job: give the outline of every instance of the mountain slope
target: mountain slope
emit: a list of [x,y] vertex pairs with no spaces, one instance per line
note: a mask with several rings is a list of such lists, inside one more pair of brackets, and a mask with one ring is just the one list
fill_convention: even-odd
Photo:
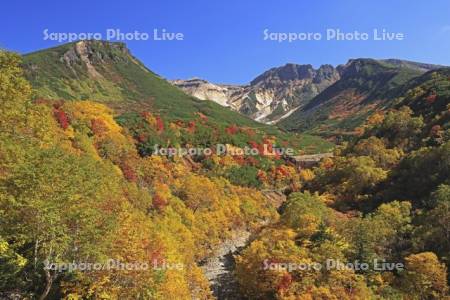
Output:
[[450,116],[449,110],[450,108],[450,68],[447,67],[436,70],[430,71],[420,76],[409,81],[399,89],[397,91],[397,97],[393,102],[391,106],[395,108],[398,108],[405,105],[411,108],[416,115],[422,115],[426,122],[430,123],[430,126],[439,125],[445,128],[449,128]]
[[310,101],[307,105],[280,122],[280,126],[288,130],[305,131],[329,135],[351,131],[363,122],[367,115],[376,110],[383,109],[388,106],[390,101],[399,96],[404,84],[424,73],[424,69],[435,68],[439,66],[396,60],[355,59],[349,61],[346,65],[338,66],[341,77],[337,82],[330,86]]
[[123,43],[113,43],[101,41],[80,41],[53,48],[31,53],[24,56],[23,61],[25,75],[36,91],[36,97],[55,99],[76,100],[90,100],[104,103],[113,108],[118,114],[148,111],[160,115],[169,121],[179,120],[186,121],[197,119],[201,116],[206,116],[210,122],[216,124],[216,128],[235,124],[242,127],[250,127],[270,135],[274,135],[285,140],[296,139],[303,140],[299,143],[305,146],[317,144],[319,148],[329,148],[331,144],[315,137],[297,137],[282,132],[275,127],[259,123],[245,116],[211,101],[203,101],[187,94],[147,68],[131,54]]
[[172,83],[191,95],[196,96],[202,99],[214,101],[230,108],[261,122],[266,123],[274,123],[280,119],[291,110],[305,105],[310,100],[327,87],[339,79],[339,74],[337,70],[330,65],[324,65],[315,70],[311,65],[285,64],[287,65],[270,69],[257,77],[248,84],[243,86],[215,84],[200,79],[180,80],[171,81]]
[[[270,69],[258,76],[247,85],[231,85],[217,84],[196,78],[185,80],[175,80],[170,82],[187,93],[204,100],[211,100],[248,116],[260,122],[271,124],[276,123],[290,116],[297,111],[302,111],[314,97],[319,96],[322,100],[335,96],[337,89],[348,89],[353,83],[359,94],[371,93],[370,97],[373,98],[413,77],[442,66],[395,59],[374,60],[370,59],[355,59],[350,61],[345,65],[334,67],[330,65],[323,65],[316,69],[309,65],[288,64]],[[350,82],[340,83],[329,91],[325,95],[318,96],[324,91],[338,81],[345,72],[345,80]],[[292,123],[298,117],[292,117],[288,123]],[[378,92],[372,94],[372,90]],[[364,79],[369,82],[363,83]]]
[[61,98],[70,100],[79,99],[88,99],[107,103],[119,109],[129,109],[135,106],[149,107],[153,110],[161,113],[171,119],[191,119],[199,112],[222,123],[232,122],[255,126],[254,122],[245,117],[225,109],[214,103],[201,101],[182,92],[148,69],[132,55],[123,43],[113,43],[98,41],[82,41],[32,53],[24,56],[25,75],[37,91],[37,96],[47,98]]

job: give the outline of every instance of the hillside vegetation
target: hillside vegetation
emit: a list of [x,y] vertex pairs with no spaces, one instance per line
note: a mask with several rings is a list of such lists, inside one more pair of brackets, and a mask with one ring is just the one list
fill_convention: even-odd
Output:
[[[441,69],[425,74],[402,87],[393,108],[371,114],[350,141],[343,143],[336,149],[334,158],[326,158],[315,168],[300,192],[291,194],[282,209],[279,222],[264,230],[259,236],[237,259],[237,274],[243,293],[252,299],[448,299],[450,237],[449,233],[450,217],[450,84],[449,69]],[[380,269],[379,262],[400,262],[403,269]],[[366,269],[358,268],[358,264],[367,263]],[[318,270],[313,267],[318,263],[322,268]],[[264,264],[264,270],[257,267]],[[328,263],[332,268],[325,268]]]
[[[367,101],[389,94],[393,97],[386,108],[370,112],[349,138],[334,149],[334,157],[326,157],[313,169],[300,168],[286,159],[276,148],[292,147],[299,153],[319,149],[303,135],[289,135],[272,128],[253,127],[253,121],[240,122],[235,113],[222,108],[208,112],[203,104],[173,88],[162,91],[167,99],[151,89],[154,99],[149,102],[136,98],[110,98],[113,93],[123,93],[121,84],[107,87],[112,77],[103,82],[106,75],[125,54],[128,66],[131,59],[121,46],[93,43],[95,47],[113,47],[118,56],[106,56],[93,50],[89,59],[77,66],[60,62],[74,49],[73,44],[33,54],[23,61],[19,55],[4,51],[0,55],[0,299],[214,299],[210,284],[199,266],[236,232],[243,231],[252,233],[251,242],[235,256],[235,273],[241,295],[250,299],[447,299],[449,295],[450,209],[450,69],[434,70],[400,84],[397,80],[401,74],[394,72],[390,80],[379,86],[378,69],[391,72],[391,67],[379,66],[363,70],[370,79],[371,92],[365,96]],[[215,150],[179,156],[154,152],[156,145],[169,151],[180,148],[213,148],[222,143],[231,151],[223,155]],[[160,108],[177,104],[171,93],[177,93],[181,105],[191,107],[189,112],[171,113]],[[167,84],[142,66],[142,75],[158,82],[156,90]],[[93,100],[80,99],[80,84],[91,95],[107,95]],[[266,195],[283,193],[288,197],[285,203]],[[138,83],[137,78],[117,81],[125,84]],[[106,65],[93,66],[98,55]],[[243,149],[257,150],[257,154],[241,153]],[[64,53],[48,60],[54,51]],[[140,65],[137,61],[132,68],[137,71]],[[335,267],[326,267],[331,259]],[[368,268],[357,268],[363,262]],[[42,62],[29,62],[40,57]]]
[[311,136],[285,133],[272,126],[262,124],[211,101],[203,101],[188,95],[148,69],[132,55],[123,43],[115,43],[99,41],[80,41],[24,55],[23,65],[25,70],[25,75],[35,89],[35,97],[49,99],[82,100],[89,100],[103,103],[114,109],[116,114],[149,111],[162,116],[166,119],[172,121],[180,120],[185,121],[196,119],[200,113],[209,118],[210,122],[222,127],[231,124],[248,127],[276,136],[284,140],[290,140],[310,152],[321,152],[331,148],[332,144],[321,139]]
[[355,59],[340,67],[341,78],[314,98],[304,107],[297,110],[279,123],[280,127],[284,128],[290,131],[307,132],[324,136],[335,136],[353,134],[355,129],[364,123],[365,119],[374,112],[383,111],[392,107],[392,103],[405,94],[403,93],[425,72],[414,64],[401,61],[364,59]]
[[[268,155],[222,155],[215,153],[183,156],[155,155],[152,151],[155,145],[171,149],[178,147],[213,147],[217,142],[236,148],[262,149],[283,142],[276,137],[250,127],[233,124],[221,125],[199,111],[188,120],[173,120],[157,111],[130,111],[118,116],[105,104],[87,100],[57,100],[33,96],[34,91],[22,74],[21,57],[3,50],[0,54],[0,225],[0,297],[67,299],[93,298],[128,299],[211,299],[212,293],[198,263],[211,255],[215,249],[236,230],[244,229],[254,231],[263,224],[277,219],[276,205],[258,189],[279,189],[300,190],[305,174],[300,174],[278,154]],[[95,269],[84,270],[68,265],[73,262],[96,264]],[[124,262],[148,267],[138,270],[116,269]],[[112,269],[107,267],[110,262],[117,263]]]

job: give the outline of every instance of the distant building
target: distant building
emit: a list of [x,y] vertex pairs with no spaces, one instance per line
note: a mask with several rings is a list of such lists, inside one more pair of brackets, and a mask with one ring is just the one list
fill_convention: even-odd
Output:
[[322,159],[335,156],[332,154],[334,153],[323,153],[319,154],[303,155],[294,156],[290,156],[286,157],[287,160],[293,163],[300,168],[311,168],[317,165]]

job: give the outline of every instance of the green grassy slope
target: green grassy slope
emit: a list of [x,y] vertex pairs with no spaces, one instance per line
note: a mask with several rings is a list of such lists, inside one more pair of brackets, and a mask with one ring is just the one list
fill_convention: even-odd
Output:
[[307,148],[312,152],[325,151],[333,145],[317,137],[295,135],[286,133],[273,126],[262,124],[211,101],[203,101],[186,94],[147,68],[131,54],[123,43],[114,43],[99,41],[84,41],[64,45],[31,53],[24,56],[24,67],[26,76],[36,91],[36,96],[44,98],[74,100],[91,100],[104,103],[115,109],[118,114],[133,111],[141,111],[148,110],[161,115],[168,120],[191,120],[198,117],[198,113],[205,115],[211,121],[221,126],[230,124],[257,129],[285,140],[298,140],[300,145]]
[[129,53],[128,49],[121,43],[110,43],[98,41],[85,42],[87,50],[86,56],[95,72],[89,70],[76,48],[76,43],[67,44],[62,46],[32,53],[24,56],[25,74],[36,90],[39,97],[52,98],[61,98],[69,100],[81,100],[86,99],[109,103],[114,103],[118,107],[126,108],[128,106],[133,107],[133,102],[142,102],[172,119],[189,119],[197,112],[201,112],[220,122],[235,122],[242,125],[257,126],[253,121],[228,110],[212,102],[199,100],[184,93],[148,69]]

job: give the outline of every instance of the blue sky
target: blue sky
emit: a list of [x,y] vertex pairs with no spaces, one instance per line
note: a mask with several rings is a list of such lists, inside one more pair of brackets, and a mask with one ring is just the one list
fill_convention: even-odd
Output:
[[[385,0],[369,1],[343,0],[291,1],[241,0],[213,1],[209,0],[185,1],[156,0],[136,1],[44,1],[7,1],[2,4],[2,15],[0,19],[0,47],[24,53],[57,45],[57,41],[44,40],[44,29],[54,32],[99,32],[104,34],[107,28],[119,29],[123,32],[141,31],[153,33],[154,29],[184,33],[184,41],[131,41],[127,43],[133,54],[141,60],[151,69],[168,79],[199,77],[215,82],[226,83],[246,83],[267,69],[290,62],[317,66],[327,63],[335,65],[344,63],[350,58],[364,57],[383,58],[398,58],[439,64],[450,65],[450,0],[425,1]],[[367,41],[328,41],[325,36],[319,41],[294,41],[290,43],[264,40],[263,30],[267,29],[271,32],[318,32],[324,34],[328,28],[349,32],[370,32],[374,29],[405,33],[405,39],[401,41],[375,41],[371,38]]]

